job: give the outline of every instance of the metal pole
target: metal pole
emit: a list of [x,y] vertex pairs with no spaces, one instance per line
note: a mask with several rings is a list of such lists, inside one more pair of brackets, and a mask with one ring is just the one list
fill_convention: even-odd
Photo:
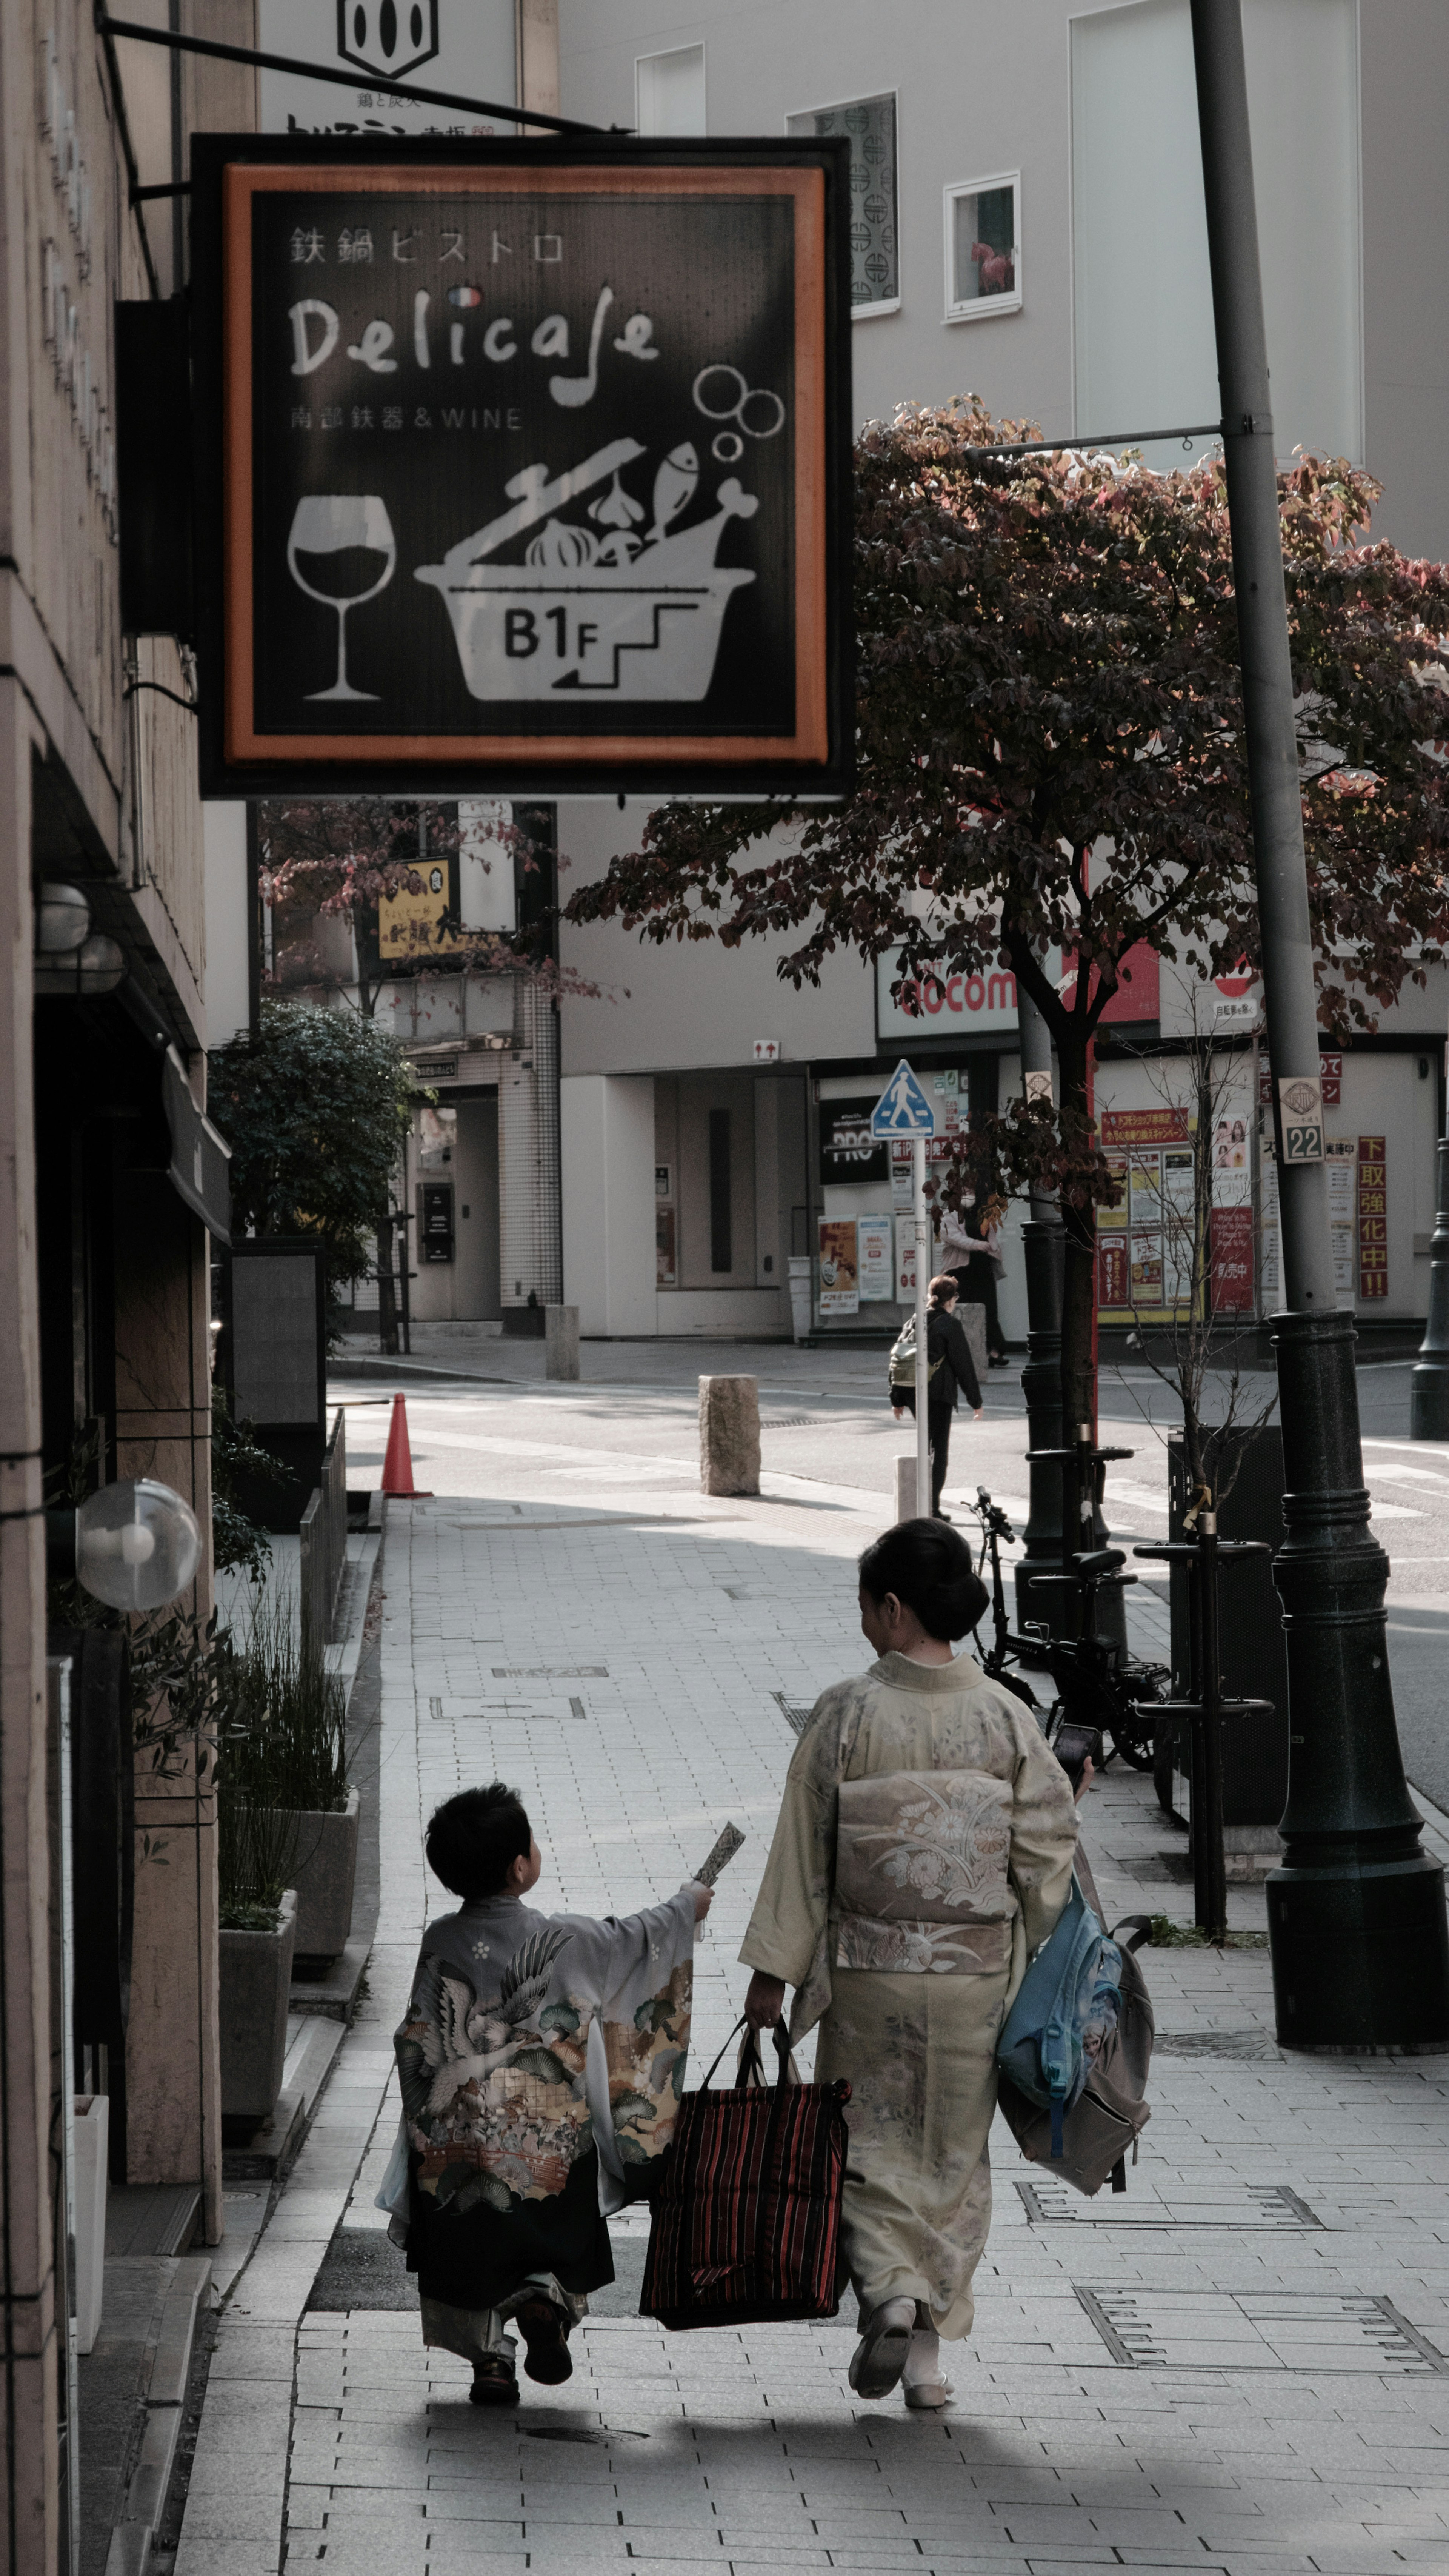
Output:
[[927,1294],[930,1266],[930,1228],[925,1199],[926,1163],[926,1138],[917,1134],[912,1141],[913,1169],[913,1193],[916,1247],[915,1313],[916,1328],[916,1516],[926,1518],[931,1514],[931,1482],[929,1452],[927,1358]]
[[[1286,1539],[1273,1569],[1283,1608],[1289,1683],[1290,1789],[1282,1826],[1286,1856],[1267,1886],[1278,2038],[1287,2045],[1332,2049],[1440,2046],[1449,2038],[1449,1949],[1442,1870],[1419,1850],[1420,1820],[1405,1783],[1389,1679],[1384,1608],[1388,1561],[1369,1531],[1357,1413],[1352,1318],[1335,1312],[1325,1163],[1279,1166],[1283,1306],[1273,1320],[1284,1442]],[[1261,285],[1240,0],[1191,0],[1261,934],[1268,1041],[1274,1078],[1319,1079],[1318,1036],[1291,667]]]
[[1435,1227],[1430,1246],[1430,1272],[1426,1331],[1411,1377],[1411,1436],[1416,1439],[1449,1440],[1449,1137],[1441,1137],[1437,1147],[1437,1202]]
[[1195,1790],[1192,1820],[1197,1923],[1218,1946],[1226,1939],[1226,1880],[1223,1823],[1223,1771],[1220,1612],[1218,1581],[1216,1513],[1203,1510],[1198,1519],[1201,1669],[1196,1693],[1200,1708],[1202,1811],[1199,1815]]
[[[1028,1417],[1028,1445],[1030,1451],[1057,1450],[1064,1444],[1061,1393],[1061,1322],[1064,1269],[1064,1236],[1060,1212],[1052,1196],[1032,1192],[1029,1218],[1023,1228],[1028,1315],[1028,1352],[1022,1372],[1022,1389]],[[1029,1461],[1029,1512],[1023,1535],[1026,1550],[1014,1570],[1017,1620],[1044,1623],[1055,1633],[1066,1633],[1066,1597],[1056,1588],[1033,1592],[1035,1576],[1059,1570],[1063,1499],[1062,1470],[1059,1460],[1036,1457]],[[1035,1090],[1052,1097],[1052,1048],[1045,1018],[1018,982],[1018,1007],[1023,1085],[1029,1097]]]

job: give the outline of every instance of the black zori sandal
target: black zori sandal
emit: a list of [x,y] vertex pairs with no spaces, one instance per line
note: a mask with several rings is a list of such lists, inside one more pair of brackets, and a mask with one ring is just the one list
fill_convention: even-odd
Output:
[[519,2403],[519,2393],[514,2366],[498,2354],[489,2352],[474,2363],[472,2384],[469,2393],[470,2403],[481,2406],[505,2406]]
[[526,2347],[525,2372],[535,2382],[551,2386],[566,2382],[572,2375],[572,2360],[567,2348],[567,2324],[559,2307],[550,2299],[541,2296],[529,2301],[516,2312],[515,2320],[522,2333]]

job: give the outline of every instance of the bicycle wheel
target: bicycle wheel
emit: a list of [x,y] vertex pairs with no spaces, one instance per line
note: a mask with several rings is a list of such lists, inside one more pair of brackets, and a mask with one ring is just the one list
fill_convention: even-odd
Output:
[[1109,1724],[1113,1749],[1130,1768],[1140,1771],[1152,1770],[1155,1761],[1157,1724],[1151,1713],[1151,1703],[1162,1700],[1170,1677],[1164,1668],[1150,1667],[1121,1676],[1120,1688],[1137,1706],[1125,1704],[1115,1712]]

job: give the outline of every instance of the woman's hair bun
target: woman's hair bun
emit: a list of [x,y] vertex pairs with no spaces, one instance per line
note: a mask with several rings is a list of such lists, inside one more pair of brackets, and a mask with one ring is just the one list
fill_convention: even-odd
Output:
[[954,1527],[933,1519],[917,1519],[894,1525],[862,1553],[858,1566],[860,1585],[877,1602],[892,1593],[916,1614],[928,1635],[947,1643],[971,1633],[988,1605],[989,1593],[975,1570],[970,1549]]

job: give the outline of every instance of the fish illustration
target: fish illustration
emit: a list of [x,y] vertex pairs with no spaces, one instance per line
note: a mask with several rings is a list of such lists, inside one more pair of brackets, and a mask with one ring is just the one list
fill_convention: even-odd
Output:
[[687,506],[696,489],[699,472],[699,459],[692,443],[685,441],[669,453],[657,469],[653,489],[652,502],[654,522],[646,542],[653,544],[662,538],[667,527]]

